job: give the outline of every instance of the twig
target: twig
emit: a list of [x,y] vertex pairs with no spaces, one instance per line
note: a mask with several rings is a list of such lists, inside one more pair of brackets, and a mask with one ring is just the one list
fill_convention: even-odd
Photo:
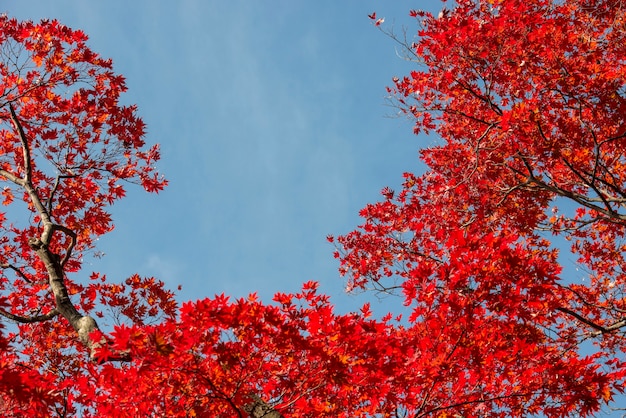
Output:
[[13,314],[4,310],[0,309],[0,315],[1,315],[11,320],[21,323],[28,323],[43,322],[55,317],[60,314],[55,308],[47,314],[43,315],[38,315],[27,317],[22,316]]

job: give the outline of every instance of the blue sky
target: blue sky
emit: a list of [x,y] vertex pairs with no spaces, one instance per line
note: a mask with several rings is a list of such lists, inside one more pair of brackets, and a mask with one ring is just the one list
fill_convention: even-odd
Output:
[[[85,266],[84,277],[94,270],[120,281],[134,273],[157,277],[174,287],[181,283],[180,300],[208,297],[221,292],[238,297],[257,291],[267,302],[276,291],[297,292],[304,281],[319,280],[323,292],[331,295],[339,313],[356,309],[367,299],[380,314],[387,309],[372,295],[347,295],[326,235],[347,233],[360,223],[357,213],[363,206],[380,198],[379,192],[384,186],[399,187],[402,172],[422,170],[417,155],[419,143],[408,120],[393,117],[395,110],[385,104],[386,88],[393,76],[408,74],[412,66],[400,58],[394,42],[376,29],[366,15],[374,11],[399,31],[405,26],[411,35],[418,29],[407,13],[416,3],[407,1],[382,2],[358,0],[301,2],[189,1],[11,1],[3,2],[3,11],[20,19],[56,18],[72,28],[85,30],[95,51],[114,60],[116,71],[126,76],[129,89],[124,100],[138,105],[140,114],[148,125],[148,143],[161,143],[163,157],[159,167],[171,183],[160,195],[148,195],[137,187],[130,187],[127,198],[113,206],[116,230],[101,239],[98,248],[107,255]],[[421,3],[423,9],[440,7],[437,0]]]

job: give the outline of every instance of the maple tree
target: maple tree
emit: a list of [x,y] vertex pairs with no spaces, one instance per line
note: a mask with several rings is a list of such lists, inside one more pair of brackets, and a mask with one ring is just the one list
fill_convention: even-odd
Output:
[[[405,47],[418,66],[409,76],[398,78],[389,90],[401,112],[415,120],[415,132],[435,133],[441,141],[420,152],[429,169],[420,177],[408,172],[399,194],[386,188],[384,201],[366,206],[361,213],[366,222],[358,230],[339,238],[342,270],[355,288],[371,287],[401,294],[412,311],[409,323],[428,328],[441,355],[440,366],[412,364],[417,374],[434,373],[420,389],[423,402],[418,411],[442,409],[465,416],[589,415],[624,389],[625,312],[624,237],[626,222],[625,154],[626,142],[625,8],[621,1],[462,1],[434,16],[417,10],[411,12],[421,26],[417,42]],[[580,271],[565,266],[559,252],[570,250]]]
[[[399,294],[411,314],[406,318],[373,318],[367,304],[358,313],[340,314],[311,281],[297,294],[276,294],[272,304],[261,303],[254,294],[236,301],[221,295],[179,305],[161,281],[135,275],[118,284],[97,272],[84,281],[76,280],[83,256],[95,249],[96,239],[114,227],[107,207],[125,195],[125,183],[139,183],[149,192],[159,192],[167,183],[157,172],[158,146],[146,147],[144,125],[133,106],[119,104],[126,85],[110,63],[86,47],[86,36],[55,21],[26,22],[0,17],[0,175],[5,211],[0,218],[0,410],[3,416],[225,416],[229,417],[486,416],[590,416],[624,389],[625,312],[624,267],[626,95],[624,8],[619,0],[460,1],[436,16],[420,11],[410,12],[421,28],[414,44],[405,44],[418,68],[388,89],[401,111],[415,120],[415,132],[435,132],[441,142],[420,152],[429,169],[422,175],[406,173],[402,191],[383,190],[384,200],[362,209],[363,226],[335,240],[342,270],[351,289],[367,288]],[[563,248],[569,248],[584,273],[574,273],[563,265]],[[384,28],[384,19],[369,15],[376,27]],[[116,324],[100,328],[97,320]]]
[[[0,177],[3,183],[0,246],[0,410],[1,416],[100,416],[231,416],[276,417],[292,410],[310,414],[332,410],[349,398],[356,400],[346,413],[363,408],[361,386],[346,391],[354,375],[365,381],[365,371],[351,374],[351,368],[367,370],[356,354],[383,324],[357,315],[335,316],[326,296],[316,294],[316,283],[307,283],[299,295],[276,295],[276,305],[263,305],[253,297],[232,302],[224,296],[186,303],[179,308],[173,293],[157,280],[134,275],[119,284],[96,272],[85,281],[76,279],[84,255],[95,249],[96,239],[114,227],[107,207],[125,195],[125,183],[139,183],[149,192],[159,192],[167,183],[157,172],[158,146],[147,148],[143,139],[145,128],[134,107],[120,104],[120,96],[126,89],[123,77],[114,73],[111,61],[100,57],[86,46],[86,36],[53,20],[36,23],[1,16],[0,25]],[[115,322],[103,331],[97,321]],[[361,345],[349,346],[349,340],[361,337]],[[341,334],[353,335],[348,341],[339,338]]]

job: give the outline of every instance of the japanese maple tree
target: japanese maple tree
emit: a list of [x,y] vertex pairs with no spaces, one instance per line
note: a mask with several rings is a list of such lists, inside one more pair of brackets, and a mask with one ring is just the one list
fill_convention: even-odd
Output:
[[[383,190],[385,200],[368,206],[360,212],[365,221],[359,230],[338,238],[341,267],[353,288],[372,288],[401,294],[412,311],[409,323],[429,329],[428,338],[441,354],[440,366],[416,361],[407,369],[424,380],[412,389],[419,393],[419,400],[408,407],[413,416],[448,414],[463,416],[589,415],[624,389],[626,312],[625,242],[626,220],[626,11],[622,1],[462,0],[434,16],[419,10],[411,11],[421,28],[414,44],[404,43],[416,69],[407,76],[396,78],[389,91],[400,111],[415,120],[415,131],[435,134],[438,143],[421,151],[421,159],[429,166],[423,175],[407,173],[401,191]],[[565,263],[574,259],[578,270]]]
[[[21,416],[48,406],[64,390],[62,384],[46,389],[45,382],[57,380],[62,364],[66,373],[80,363],[62,359],[66,349],[86,350],[93,361],[97,350],[108,343],[106,336],[96,340],[89,336],[99,329],[95,320],[90,314],[98,293],[103,298],[117,290],[96,280],[88,285],[76,283],[70,275],[80,269],[83,255],[94,248],[94,240],[114,227],[106,207],[124,195],[123,181],[140,183],[148,191],[159,191],[166,183],[155,171],[154,164],[159,158],[158,147],[146,148],[143,139],[145,125],[136,115],[135,108],[119,104],[120,94],[125,91],[124,79],[113,72],[111,60],[104,60],[85,46],[86,36],[54,21],[21,22],[1,16],[0,24],[0,177],[3,181],[2,202],[7,208],[0,216],[0,316],[20,324],[17,332],[12,331],[3,338],[1,378],[4,386],[1,408],[5,416],[13,412]],[[109,355],[109,360],[127,358],[128,352]],[[72,301],[72,295],[80,295],[79,303]],[[20,403],[26,400],[31,405],[25,409]],[[170,295],[159,293],[166,300]]]
[[[372,403],[370,391],[379,391],[371,369],[389,365],[392,353],[381,355],[374,341],[389,333],[388,341],[401,340],[391,325],[368,318],[367,308],[361,314],[335,315],[327,297],[316,292],[316,283],[306,283],[300,295],[276,295],[275,305],[263,305],[252,294],[248,299],[233,301],[223,296],[178,305],[160,281],[135,275],[118,284],[98,272],[76,279],[84,255],[95,249],[96,239],[114,227],[107,207],[125,195],[125,183],[139,183],[149,192],[157,192],[167,184],[154,169],[159,158],[158,147],[147,148],[143,140],[145,128],[134,107],[121,105],[120,98],[125,89],[124,79],[113,71],[111,61],[102,58],[87,47],[86,36],[55,21],[21,22],[3,15],[0,19],[0,171],[4,209],[0,223],[0,415],[46,417],[244,416],[261,417],[331,415],[358,416],[379,409],[378,403]],[[98,321],[115,325],[107,330],[98,326]]]
[[[254,294],[236,301],[222,295],[178,305],[160,281],[135,275],[118,284],[99,272],[77,281],[83,256],[95,249],[96,239],[114,227],[107,207],[124,196],[126,183],[136,183],[155,193],[167,184],[154,168],[160,152],[144,143],[145,128],[134,107],[120,104],[125,80],[113,71],[112,63],[87,48],[85,35],[53,21],[20,22],[5,16],[0,18],[0,171],[4,211],[0,217],[0,408],[1,416],[122,417],[166,416],[205,417],[276,417],[589,416],[624,389],[626,312],[624,267],[626,105],[626,12],[620,1],[459,0],[436,16],[420,11],[411,11],[420,28],[414,43],[405,44],[417,68],[388,90],[402,112],[415,120],[415,131],[435,134],[438,143],[420,152],[428,168],[424,174],[405,173],[402,191],[383,190],[384,199],[362,209],[363,226],[336,240],[341,267],[351,289],[367,288],[399,294],[412,314],[404,318],[372,318],[367,304],[358,313],[336,314],[327,296],[317,293],[317,284],[309,281],[298,294],[276,294],[272,304],[261,303]],[[579,273],[565,264],[565,251],[577,261]],[[371,15],[374,25],[384,29],[384,19]]]

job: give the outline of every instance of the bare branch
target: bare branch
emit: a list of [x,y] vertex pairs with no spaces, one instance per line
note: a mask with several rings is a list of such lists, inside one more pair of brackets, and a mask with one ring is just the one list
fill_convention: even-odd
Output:
[[47,314],[43,315],[38,315],[27,317],[22,316],[13,314],[4,310],[0,309],[0,315],[5,317],[11,320],[21,323],[28,323],[43,322],[51,319],[60,314],[55,308]]
[[[528,159],[520,154],[518,156],[526,167],[528,171],[527,175],[528,179],[527,182],[540,188],[551,192],[557,195],[568,198],[586,207],[604,215],[609,220],[617,221],[621,222],[626,221],[626,214],[620,214],[612,210],[600,206],[589,200],[587,196],[563,188],[557,185],[550,184],[535,175],[534,170],[528,161]],[[508,167],[519,174],[523,174],[521,172],[510,166]]]
[[11,116],[11,119],[15,127],[18,132],[22,145],[24,162],[24,171],[25,171],[23,180],[30,185],[31,181],[32,171],[30,153],[28,144],[26,136],[22,126],[18,119],[15,111],[10,101],[8,104]]
[[572,316],[581,322],[596,330],[589,335],[594,336],[598,336],[603,334],[607,334],[622,328],[626,327],[626,319],[622,319],[608,326],[603,326],[599,325],[577,313],[567,308],[560,307],[556,309],[571,316]]
[[611,215],[611,216],[618,215],[613,209],[602,193],[597,188],[595,184],[595,166],[594,168],[594,172],[593,176],[591,180],[587,180],[582,174],[577,171],[569,161],[564,158],[561,159],[567,167],[586,185],[592,189],[601,200],[604,205],[606,209]]
[[54,230],[58,230],[64,233],[71,238],[69,243],[64,256],[60,263],[62,268],[64,268],[66,263],[70,258],[77,239],[76,234],[73,230],[62,225],[53,224]]
[[0,264],[0,268],[5,269],[10,269],[12,270],[20,277],[25,281],[32,284],[32,280],[27,277],[23,271],[19,268],[13,265],[6,263],[2,263],[4,264]]
[[56,192],[60,183],[60,179],[65,178],[74,177],[72,176],[62,175],[58,175],[55,180],[55,182],[48,196],[47,201],[46,210],[47,208],[48,213],[52,214],[52,206],[54,199],[54,195]]
[[[24,177],[18,181],[16,181],[16,177],[10,173],[6,172],[0,172],[0,174],[6,177],[10,180],[23,187],[27,193],[34,207],[41,217],[44,224],[52,224],[49,213],[43,204],[35,188],[32,183],[32,165],[27,137],[21,124],[10,102],[9,105],[12,121],[19,135],[22,146],[24,158]],[[44,232],[42,235],[42,241],[47,245],[50,241],[52,231],[48,229],[44,228]]]
[[14,174],[7,171],[3,169],[0,169],[0,176],[1,176],[14,183],[18,185],[23,187],[24,185],[24,180]]

